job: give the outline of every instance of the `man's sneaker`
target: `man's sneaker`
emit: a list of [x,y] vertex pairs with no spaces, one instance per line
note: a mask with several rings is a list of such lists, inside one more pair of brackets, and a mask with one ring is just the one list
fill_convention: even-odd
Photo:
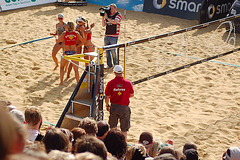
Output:
[[111,69],[113,67],[105,66],[104,65],[104,69]]

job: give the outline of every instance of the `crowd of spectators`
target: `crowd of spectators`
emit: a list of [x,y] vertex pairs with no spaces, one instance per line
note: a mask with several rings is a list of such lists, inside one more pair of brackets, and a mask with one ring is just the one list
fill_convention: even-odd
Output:
[[[121,131],[116,128],[109,128],[108,122],[102,121],[97,122],[89,117],[82,119],[78,126],[70,130],[63,128],[48,128],[45,134],[43,136],[40,132],[42,122],[42,117],[40,112],[37,107],[32,106],[27,108],[24,113],[19,110],[8,101],[0,101],[0,160],[70,160],[199,160],[197,145],[189,141],[184,145],[182,151],[175,148],[173,143],[170,139],[164,143],[159,139],[154,139],[152,134],[149,132],[142,132],[139,136],[139,142],[133,145],[128,144],[122,131]],[[240,160],[240,149],[237,147],[229,147],[222,156],[222,160]]]

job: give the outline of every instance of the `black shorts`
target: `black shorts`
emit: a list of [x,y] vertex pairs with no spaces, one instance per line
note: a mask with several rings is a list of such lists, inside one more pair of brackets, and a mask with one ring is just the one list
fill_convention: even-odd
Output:
[[125,132],[129,130],[130,126],[130,120],[131,110],[129,106],[115,104],[111,104],[110,112],[109,121],[110,128],[114,128],[117,127],[118,121],[120,118],[120,125],[121,131]]

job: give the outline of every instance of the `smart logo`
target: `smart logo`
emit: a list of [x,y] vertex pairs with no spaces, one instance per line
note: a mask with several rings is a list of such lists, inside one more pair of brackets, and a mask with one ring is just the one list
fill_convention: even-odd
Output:
[[[189,0],[169,0],[169,3],[168,8],[175,10],[179,10],[189,12],[193,12],[198,13],[200,9],[201,5],[201,3],[197,3],[192,1],[190,3]],[[167,3],[167,1],[166,0],[162,0],[162,3],[158,3],[158,0],[153,0],[153,5],[156,9],[160,9],[164,7]]]
[[221,14],[225,14],[228,13],[232,5],[232,3],[228,2],[229,3],[217,4],[216,7],[212,4],[211,3],[208,7],[208,18],[211,19],[212,19],[215,14],[217,15]]
[[208,7],[208,18],[211,19],[212,19],[215,13],[215,6],[212,4],[211,3]]
[[153,5],[156,9],[160,9],[164,7],[166,4],[166,0],[161,0],[161,3],[158,3],[158,0],[153,0]]

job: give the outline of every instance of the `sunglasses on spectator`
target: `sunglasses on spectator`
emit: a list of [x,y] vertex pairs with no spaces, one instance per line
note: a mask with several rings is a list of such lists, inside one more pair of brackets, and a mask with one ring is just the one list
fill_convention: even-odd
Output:
[[57,19],[62,20],[64,18],[59,18]]

